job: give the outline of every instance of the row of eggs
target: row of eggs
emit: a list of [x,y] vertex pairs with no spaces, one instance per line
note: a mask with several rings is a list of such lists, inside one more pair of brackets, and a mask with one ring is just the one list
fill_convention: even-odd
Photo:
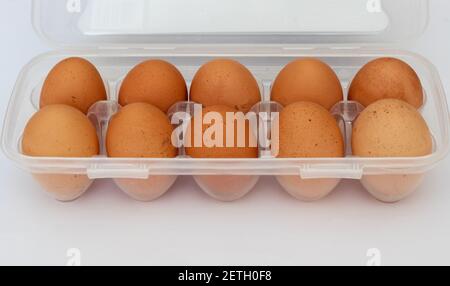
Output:
[[[193,78],[190,93],[191,100],[207,106],[216,105],[224,105],[231,106],[245,113],[261,99],[260,91],[256,80],[250,71],[239,62],[227,59],[218,59],[207,63],[201,67]],[[343,91],[338,77],[328,65],[318,59],[304,58],[292,62],[283,68],[273,83],[271,98],[284,106],[301,101],[314,102],[329,110],[338,102],[343,100]],[[358,72],[349,89],[349,100],[357,101],[366,106],[380,99],[387,98],[401,99],[418,108],[423,104],[423,93],[420,80],[414,70],[403,61],[392,58],[380,58],[367,64]],[[119,92],[119,103],[123,106],[138,102],[145,102],[153,105],[165,112],[177,102],[186,101],[188,97],[186,82],[177,68],[168,62],[160,60],[148,60],[134,67],[124,79]],[[86,113],[93,103],[106,99],[106,91],[99,72],[90,62],[80,58],[69,58],[57,64],[49,74],[43,86],[40,107],[52,104],[65,104],[70,105]]]

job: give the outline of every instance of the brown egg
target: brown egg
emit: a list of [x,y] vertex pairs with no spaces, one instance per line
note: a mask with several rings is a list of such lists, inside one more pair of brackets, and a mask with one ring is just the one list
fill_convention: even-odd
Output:
[[[325,158],[344,157],[344,140],[336,120],[325,108],[318,104],[311,102],[297,102],[287,106],[281,111],[279,119],[279,139],[277,145],[276,136],[274,137],[275,152],[278,145],[278,158]],[[294,197],[300,200],[307,201],[315,201],[323,198],[329,194],[340,182],[340,178],[318,179],[305,179],[299,176],[285,176],[281,175],[276,177],[278,181],[285,190]]]
[[[248,121],[234,121],[234,141],[227,137],[227,127],[230,128],[231,121],[226,120],[227,113],[236,114],[237,110],[231,107],[223,105],[205,107],[202,111],[202,116],[194,117],[193,118],[187,132],[186,141],[192,147],[186,147],[186,154],[193,158],[258,158],[258,147],[251,147],[256,145],[256,140],[253,136],[253,133],[250,134],[250,125]],[[258,176],[244,175],[199,175],[194,177],[199,186],[208,194],[215,199],[223,201],[234,201],[240,199],[252,190],[258,180]],[[222,131],[222,134],[216,133],[211,137],[216,140],[218,135],[223,138],[222,143],[222,147],[215,146],[207,147],[208,142],[203,141],[204,136],[209,138],[211,129],[213,125],[221,127],[216,129],[218,132]],[[245,130],[245,134],[241,135],[243,140],[242,145],[238,145],[238,133],[239,127]],[[208,117],[214,118],[212,124],[203,124]],[[227,138],[234,145],[231,147],[226,147]],[[194,141],[199,141],[203,146],[197,148]],[[197,120],[201,120],[199,127],[196,127],[198,124]],[[255,139],[252,143],[250,139]]]
[[280,114],[279,123],[279,158],[307,158],[340,157],[344,157],[344,143],[342,134],[335,118],[324,108],[316,103],[308,102],[297,102],[285,107]]
[[41,92],[40,103],[41,108],[49,105],[58,104],[65,104],[76,108],[86,114],[91,106],[98,101],[106,100],[107,96],[104,83],[100,75],[95,66],[85,59],[73,57],[64,60],[57,64],[49,73],[45,81]]
[[[109,157],[123,158],[173,158],[177,156],[177,149],[172,145],[171,136],[174,129],[165,113],[155,106],[145,103],[133,103],[124,107],[116,114],[112,118],[109,124],[106,139],[106,144],[107,152]],[[134,199],[141,201],[152,201],[162,196],[173,184],[178,176],[150,176],[145,179],[133,179],[125,178],[115,179],[115,183],[127,194]]]
[[22,150],[25,155],[40,157],[91,157],[99,154],[99,144],[96,130],[87,117],[80,111],[67,105],[50,105],[43,108],[39,111],[31,118],[26,126],[23,136],[22,143]]
[[162,60],[148,60],[136,66],[130,71],[122,82],[119,94],[119,104],[125,106],[129,104],[141,102],[151,104],[157,107],[164,112],[167,112],[171,106],[178,102],[187,100],[187,89],[185,80],[180,72],[174,65]]
[[381,99],[392,98],[403,100],[415,107],[419,108],[423,105],[424,99],[423,89],[419,78],[415,71],[406,63],[398,59],[392,58],[380,58],[367,63],[357,74],[351,84],[349,92],[349,99],[360,103],[365,106],[367,106],[376,101]]
[[[256,147],[256,140],[249,134],[250,126],[248,120],[242,121],[234,121],[234,142],[232,147],[227,147],[226,140],[227,142],[227,127],[229,123],[226,119],[227,113],[236,114],[237,110],[231,107],[222,105],[204,107],[201,119],[203,123],[205,123],[205,117],[211,116],[212,114],[216,114],[220,116],[221,121],[219,122],[214,121],[211,124],[202,124],[202,130],[198,130],[195,128],[196,124],[196,120],[200,120],[200,116],[197,118],[194,116],[188,129],[186,142],[190,142],[191,147],[187,147],[186,150],[187,155],[196,158],[258,158],[258,148]],[[212,146],[208,147],[208,143],[203,140],[205,133],[215,124],[220,124],[223,133],[219,135],[215,134],[212,138],[218,138],[214,136],[222,136],[223,140],[222,147]],[[244,144],[238,145],[238,132],[239,128],[238,124],[245,124],[245,134],[243,135],[245,140]],[[196,146],[195,142],[200,142],[202,146]],[[255,144],[252,146],[251,141]]]
[[[22,141],[22,151],[25,155],[37,157],[92,157],[99,154],[99,145],[96,130],[86,116],[79,110],[67,105],[56,105],[45,106],[40,110],[29,120],[24,131]],[[89,187],[93,181],[84,174],[62,174],[41,173],[37,174],[33,174],[35,178],[46,191],[58,200],[63,201],[71,201],[81,196]]]
[[341,84],[335,72],[325,63],[317,59],[311,58],[305,58],[290,62],[279,74],[272,85],[271,99],[285,106],[296,102],[305,101],[314,102],[329,110],[337,103],[343,100],[343,92]]
[[191,100],[205,106],[224,105],[232,107],[240,111],[247,112],[257,103],[261,100],[260,90],[256,80],[250,71],[243,65],[236,61],[228,59],[218,59],[207,63],[200,68],[193,79],[190,92]]
[[106,139],[106,144],[107,152],[109,157],[142,158],[172,158],[177,156],[177,150],[173,145],[171,139],[173,128],[166,114],[156,107],[146,103],[134,103],[124,107],[116,114],[112,118],[109,124]]
[[429,155],[432,151],[432,136],[425,121],[419,112],[411,105],[403,101],[395,99],[384,99],[376,102],[368,106],[359,116],[353,127],[352,143],[353,155],[363,157],[412,157]]

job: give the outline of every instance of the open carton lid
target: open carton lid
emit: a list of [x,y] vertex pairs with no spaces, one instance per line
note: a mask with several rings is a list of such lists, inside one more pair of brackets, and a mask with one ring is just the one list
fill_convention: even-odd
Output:
[[33,26],[43,38],[54,45],[70,47],[91,47],[100,46],[129,47],[167,44],[174,47],[178,45],[193,44],[203,45],[208,44],[262,44],[355,44],[397,42],[419,36],[425,28],[428,20],[428,0],[313,0],[131,0],[33,0]]

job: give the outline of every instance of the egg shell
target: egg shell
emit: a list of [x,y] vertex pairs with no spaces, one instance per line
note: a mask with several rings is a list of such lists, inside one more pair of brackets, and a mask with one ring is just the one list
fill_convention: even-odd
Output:
[[179,70],[169,62],[161,60],[147,60],[134,67],[127,75],[122,82],[119,93],[119,103],[123,106],[134,103],[147,103],[155,106],[164,112],[168,111],[170,107],[178,102],[186,101],[188,97],[187,92],[187,88],[185,80]]
[[166,193],[175,182],[178,176],[151,176],[146,179],[126,179],[126,178],[114,180],[116,184],[121,190],[132,198],[138,201],[153,201],[159,198]]
[[194,177],[196,182],[200,186],[203,191],[213,198],[220,201],[229,202],[237,200],[242,198],[248,194],[254,187],[259,180],[259,176],[243,175],[206,175],[202,176],[200,175]]
[[177,156],[177,150],[172,143],[171,136],[172,138],[173,127],[165,113],[156,107],[146,103],[133,103],[122,108],[119,112],[114,115],[110,121],[106,137],[106,144],[107,152],[109,157],[142,158],[172,158]]
[[282,187],[292,196],[297,199],[302,201],[311,202],[319,200],[324,198],[332,192],[342,180],[338,179],[303,179],[299,176],[277,176],[277,180]]
[[351,84],[349,91],[349,99],[358,102],[367,107],[372,103],[382,99],[386,99],[390,98],[402,100],[410,104],[416,108],[420,108],[424,102],[424,96],[422,84],[417,74],[412,67],[402,60],[393,58],[380,58],[372,61],[365,65],[356,75]]
[[[278,158],[307,158],[340,157],[344,157],[344,141],[341,131],[335,118],[324,108],[318,104],[311,102],[298,102],[287,106],[281,112],[279,118],[279,151]],[[277,140],[274,140],[275,145]]]
[[431,154],[433,146],[432,137],[426,122],[418,111],[411,105],[401,100],[395,99],[384,99],[376,102],[368,106],[358,117],[353,127],[352,142],[353,155],[363,157],[408,157],[425,156]]
[[[318,104],[311,102],[296,102],[285,107],[281,112],[279,118],[279,140],[275,135],[273,144],[275,149],[274,153],[278,152],[278,158],[303,158],[344,157],[344,142],[342,134],[336,120],[325,108]],[[341,179],[304,179],[299,176],[277,176],[277,179],[281,186],[291,195],[297,199],[304,201],[315,201],[323,198],[332,192],[339,183]]]
[[107,99],[107,95],[105,86],[100,74],[94,65],[85,59],[76,57],[72,57],[59,62],[49,73],[43,85],[40,100],[40,108],[50,105],[57,104],[63,104],[71,106],[86,114],[91,106],[95,103]]
[[75,200],[83,195],[89,188],[94,181],[87,176],[82,174],[33,174],[33,177],[38,181],[41,186],[48,194],[56,199],[56,200],[64,202],[69,202]]
[[271,99],[285,106],[289,105],[296,102],[307,101],[316,103],[324,107],[325,109],[330,110],[334,105],[343,100],[343,90],[339,79],[333,69],[325,63],[315,58],[303,58],[291,62],[283,68],[276,78],[273,84],[271,94]]
[[193,79],[190,91],[190,96],[192,101],[199,103],[206,107],[218,105],[224,105],[232,107],[240,111],[247,112],[256,104],[261,100],[261,95],[257,80],[245,66],[235,60],[225,59],[217,59],[204,64],[198,71]]
[[[227,133],[227,122],[226,117],[228,112],[234,114],[239,111],[229,106],[217,105],[203,108],[202,116],[197,118],[194,116],[189,125],[186,138],[186,142],[190,142],[190,147],[186,147],[186,151],[187,155],[196,158],[258,158],[258,147],[251,147],[250,126],[248,120],[245,120],[245,146],[239,148],[238,141],[238,120],[234,121],[234,147],[226,147]],[[202,130],[197,130],[196,125],[196,120],[202,120],[203,123],[205,118],[210,112],[219,114],[222,122],[217,122],[217,124],[221,124],[223,133],[222,137],[223,139],[222,147],[208,147],[203,140],[205,132],[216,122],[212,122],[211,124],[202,124]],[[200,147],[195,145],[196,142],[201,142],[202,146]]]
[[402,200],[406,198],[416,191],[422,182],[424,178],[424,174],[400,174],[398,175],[368,175],[362,177],[361,182],[367,191],[377,199],[382,202],[390,203],[394,203]]
[[22,150],[25,155],[41,157],[91,157],[99,154],[99,144],[96,129],[85,115],[79,110],[67,105],[50,105],[43,108],[33,115],[27,124],[24,131],[22,142]]

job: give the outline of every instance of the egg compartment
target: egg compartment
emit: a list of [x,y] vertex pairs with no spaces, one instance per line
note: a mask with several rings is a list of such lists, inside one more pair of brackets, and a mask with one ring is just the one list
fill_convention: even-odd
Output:
[[[123,177],[118,177],[114,179],[115,184],[125,193],[135,200],[144,201],[151,201],[157,199],[167,192],[177,179],[176,175],[167,176],[159,175],[155,175],[144,178],[138,178],[138,179]],[[115,101],[102,101],[98,102],[91,107],[87,115],[96,128],[99,139],[100,149],[100,156],[107,159],[106,140],[106,135],[108,130],[108,126],[111,119],[121,108],[119,104]]]
[[[392,193],[389,188],[399,189],[403,197],[406,193],[402,189],[414,190],[422,176],[447,154],[449,143],[449,116],[444,92],[436,70],[426,59],[411,53],[380,48],[370,49],[333,49],[325,47],[289,48],[272,47],[261,49],[231,49],[225,52],[211,48],[196,51],[179,49],[174,51],[146,49],[62,51],[41,55],[30,62],[20,74],[9,104],[3,128],[2,147],[8,157],[36,176],[48,176],[54,190],[61,192],[60,186],[73,190],[73,196],[61,196],[60,200],[71,200],[81,195],[95,179],[114,179],[119,186],[137,199],[144,200],[154,199],[169,189],[176,176],[187,175],[206,178],[218,176],[241,178],[265,176],[290,177],[291,180],[278,180],[288,191],[303,199],[314,200],[323,196],[312,196],[308,194],[326,194],[342,179],[361,180],[371,193]],[[347,154],[346,158],[311,158],[275,159],[267,155],[267,150],[261,150],[259,159],[192,159],[184,157],[182,150],[178,158],[168,159],[106,158],[104,147],[104,135],[109,119],[117,110],[117,93],[122,79],[135,65],[145,60],[155,58],[167,60],[177,66],[189,84],[198,68],[207,61],[220,57],[226,57],[238,60],[250,69],[257,79],[262,91],[261,107],[270,109],[270,90],[272,81],[286,64],[299,57],[316,57],[330,65],[337,74],[346,93],[352,78],[363,65],[373,59],[384,56],[391,56],[404,60],[414,68],[420,77],[427,96],[426,102],[421,111],[433,134],[435,143],[434,151],[430,156],[413,158],[355,158],[349,152],[349,132],[345,131]],[[61,60],[72,56],[78,56],[88,59],[96,66],[106,83],[109,100],[92,107],[90,117],[97,126],[102,147],[102,155],[94,158],[35,158],[24,156],[20,149],[20,140],[26,123],[37,110],[37,100],[43,80],[54,65]],[[345,130],[349,130],[351,119],[357,114],[349,111],[353,105],[345,101],[334,111],[347,120]],[[152,197],[142,197],[135,187],[144,181],[148,182],[144,188],[151,191]],[[251,189],[257,180],[248,180],[249,184],[242,184],[242,191],[237,197]],[[197,180],[203,189],[214,196],[213,188]],[[163,182],[148,183],[152,177],[164,177]],[[69,183],[75,178],[84,178],[82,184]],[[383,201],[395,201],[378,195]],[[224,181],[220,187],[229,186],[229,182]],[[231,200],[236,198],[223,198],[215,196],[219,199]],[[58,175],[65,180],[57,180]]]
[[[339,184],[343,178],[338,177],[322,178],[306,178],[296,175],[277,175],[276,178],[278,182],[287,193],[297,199],[310,202],[322,199],[329,195]],[[336,120],[344,140],[345,156],[351,155],[351,125],[354,120],[362,109],[361,105],[355,102],[349,102],[343,101],[336,104],[330,112]],[[284,109],[281,105],[275,102],[263,102],[253,108],[254,111],[259,112],[275,112],[279,114]],[[285,159],[277,159],[272,149],[264,151],[264,157],[274,160],[287,160]],[[275,119],[270,115],[271,119],[268,126],[270,126]],[[268,133],[271,141],[272,139],[270,130]],[[338,160],[345,158],[334,158]]]
[[[242,198],[250,192],[255,186],[259,180],[260,176],[256,175],[242,175],[238,174],[224,175],[219,172],[216,174],[194,174],[193,177],[197,184],[206,194],[215,199],[220,201],[229,202],[237,200]],[[183,127],[183,130],[186,131],[188,122],[195,116],[194,105],[202,106],[193,102],[181,102],[176,104],[170,109],[168,113],[172,123],[182,122],[174,126],[176,128]],[[206,159],[193,159],[186,155],[184,143],[179,149],[180,158],[195,160],[209,161]],[[250,123],[250,129],[245,132],[251,132],[257,136],[259,130],[259,125],[253,127]],[[265,153],[261,148],[261,144],[258,144],[258,155],[260,159]],[[185,139],[183,136],[179,138],[180,142],[185,142]],[[225,161],[234,159],[221,159]],[[259,159],[247,159],[255,161]],[[210,160],[214,161],[214,159],[209,159]]]

